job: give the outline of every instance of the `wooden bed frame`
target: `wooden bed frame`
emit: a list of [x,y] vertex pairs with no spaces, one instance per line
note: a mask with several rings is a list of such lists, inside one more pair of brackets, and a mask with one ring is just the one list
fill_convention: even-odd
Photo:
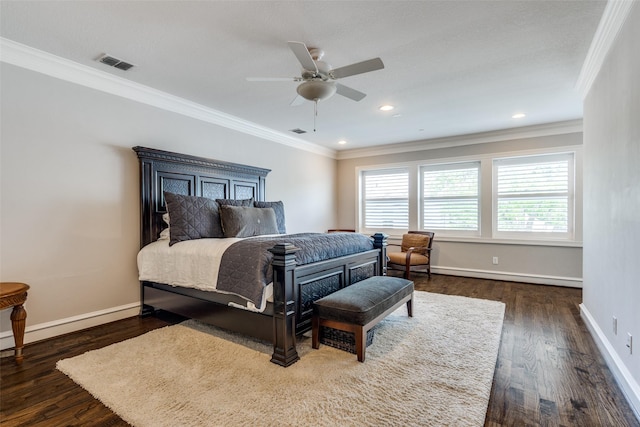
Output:
[[[299,358],[296,349],[296,336],[311,329],[312,304],[315,300],[359,281],[375,275],[383,275],[386,267],[386,235],[378,233],[373,236],[374,250],[300,266],[296,265],[295,254],[298,249],[289,243],[277,244],[270,250],[274,255],[272,263],[273,273],[273,300],[262,313],[230,307],[218,293],[176,287],[147,281],[141,281],[141,316],[149,315],[158,310],[165,310],[273,343],[274,349],[271,361],[285,367],[295,363]],[[169,191],[174,193],[207,197],[212,199],[221,198],[265,200],[265,178],[271,170],[142,147],[133,147],[139,159],[141,193],[140,205],[141,223],[141,247],[155,241],[164,227],[162,216],[166,211],[163,192]]]

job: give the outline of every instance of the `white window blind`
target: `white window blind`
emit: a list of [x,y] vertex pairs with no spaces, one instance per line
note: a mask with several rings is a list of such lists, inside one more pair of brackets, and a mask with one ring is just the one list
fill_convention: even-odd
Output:
[[494,213],[495,217],[495,229],[497,234],[542,233],[547,235],[552,234],[558,237],[569,237],[573,228],[573,202],[574,198],[573,169],[573,153],[524,157],[496,160],[494,166],[494,192],[496,196]]
[[477,232],[479,228],[479,178],[480,162],[462,163],[422,166],[422,229],[429,230],[462,231],[472,231]]
[[362,196],[363,204],[362,208],[364,228],[377,230],[388,229],[408,229],[409,217],[409,173],[407,169],[390,169],[382,170],[363,171],[362,176]]

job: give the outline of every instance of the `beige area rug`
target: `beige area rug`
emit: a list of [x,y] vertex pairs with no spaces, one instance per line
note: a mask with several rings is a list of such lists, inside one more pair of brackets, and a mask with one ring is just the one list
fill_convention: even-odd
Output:
[[75,357],[59,361],[57,367],[126,421],[135,426],[454,426],[483,426],[500,341],[505,304],[499,302],[415,291],[414,318],[407,318],[405,305],[376,326],[373,344],[367,348],[365,363],[358,363],[355,355],[324,345],[314,351],[307,336],[297,343],[301,361],[285,369],[269,362],[272,347],[192,321],[152,331],[144,335]]

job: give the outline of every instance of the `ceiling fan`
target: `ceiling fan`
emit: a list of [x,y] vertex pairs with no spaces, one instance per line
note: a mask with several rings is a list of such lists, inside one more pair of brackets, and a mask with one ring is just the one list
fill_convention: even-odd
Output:
[[339,79],[385,68],[381,58],[376,58],[333,69],[326,63],[321,60],[324,55],[323,50],[316,48],[309,48],[302,42],[289,41],[288,45],[302,66],[301,76],[290,78],[264,78],[248,77],[247,81],[291,81],[302,82],[297,88],[298,96],[292,101],[290,105],[300,105],[306,100],[317,102],[328,98],[336,93],[355,101],[363,100],[366,94],[335,81]]

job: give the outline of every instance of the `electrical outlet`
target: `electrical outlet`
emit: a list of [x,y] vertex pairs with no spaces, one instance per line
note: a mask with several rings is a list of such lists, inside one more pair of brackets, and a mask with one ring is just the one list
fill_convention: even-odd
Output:
[[493,263],[493,265],[498,265],[499,263],[499,258],[496,256],[494,256],[492,261]]
[[627,333],[627,342],[626,346],[629,350],[629,354],[632,354],[632,337],[631,333]]
[[617,335],[617,317],[615,316],[613,316],[612,327],[613,327],[613,331],[614,335]]

